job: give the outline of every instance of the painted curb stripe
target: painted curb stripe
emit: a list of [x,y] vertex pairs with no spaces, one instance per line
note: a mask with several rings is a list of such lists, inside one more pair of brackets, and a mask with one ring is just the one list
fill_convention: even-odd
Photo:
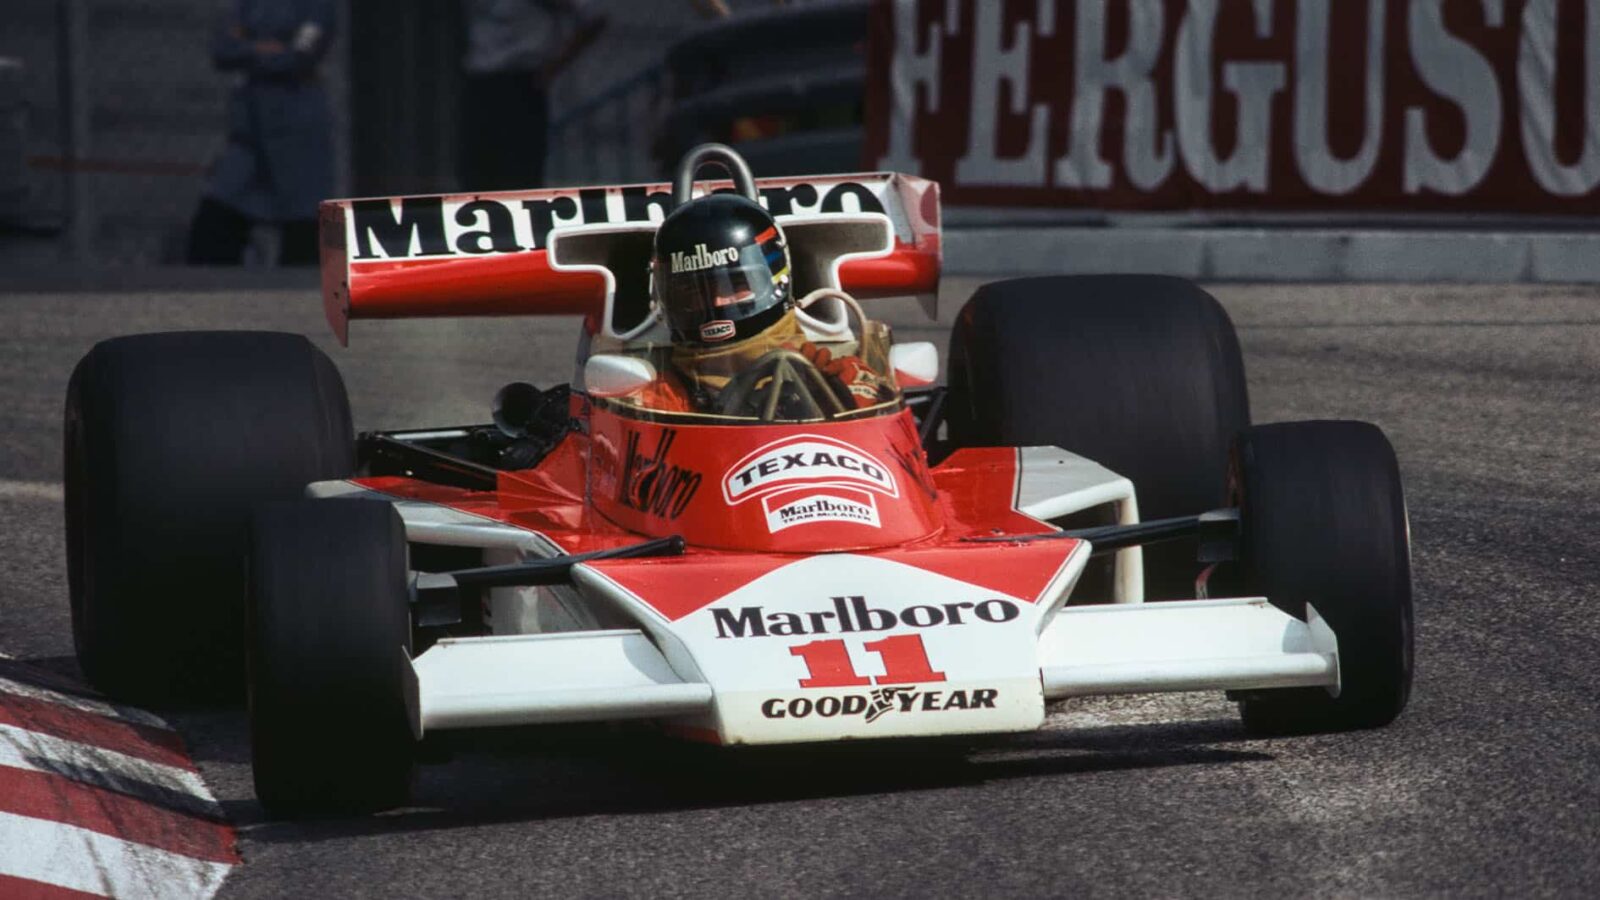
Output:
[[178,735],[170,730],[116,721],[93,714],[64,709],[47,702],[9,694],[0,689],[0,724],[12,725],[35,732],[119,752],[152,762],[193,771],[194,767]]
[[231,865],[202,861],[57,822],[0,813],[0,831],[7,839],[0,847],[0,869],[18,878],[45,882],[71,889],[132,900],[211,896],[220,886]]
[[170,726],[158,716],[135,708],[122,706],[92,697],[53,689],[47,684],[7,676],[18,676],[17,667],[7,665],[7,660],[0,658],[0,691],[44,701],[76,710],[132,723],[170,730]]
[[47,883],[0,874],[0,896],[12,900],[85,900],[85,898],[97,898],[101,895],[77,891]]
[[86,785],[59,775],[0,766],[0,813],[65,823],[108,836],[212,862],[239,863],[232,828],[191,814],[168,810],[131,797]]
[[54,773],[77,781],[146,800],[170,808],[221,820],[226,817],[197,773],[148,761],[117,752],[33,732],[10,725],[0,723],[0,765],[29,770]]

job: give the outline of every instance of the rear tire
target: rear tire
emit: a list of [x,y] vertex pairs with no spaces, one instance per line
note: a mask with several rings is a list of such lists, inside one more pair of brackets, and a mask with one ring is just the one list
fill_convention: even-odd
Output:
[[249,510],[260,501],[301,496],[308,482],[349,476],[355,465],[350,409],[341,377],[329,359],[300,335],[240,332],[182,332],[121,337],[99,343],[82,359],[71,376],[65,410],[64,453],[68,570],[75,649],[87,679],[107,695],[149,703],[238,696],[241,685],[245,534]]
[[390,503],[367,500],[302,501],[266,504],[254,516],[251,533],[248,692],[254,781],[259,802],[275,818],[376,810],[403,804],[408,796],[415,749],[405,710],[403,670],[412,649],[404,524]]
[[1316,609],[1337,637],[1342,689],[1336,699],[1320,688],[1265,691],[1245,695],[1240,704],[1244,726],[1254,733],[1271,734],[1374,728],[1391,722],[1407,705],[1413,676],[1413,625],[1408,522],[1396,457],[1383,432],[1372,424],[1349,421],[1311,421],[1258,426],[1241,433],[1236,447],[1233,473],[1242,526],[1240,569],[1247,593],[1266,596],[1276,606],[1303,620],[1308,602]]
[[[951,339],[947,415],[952,446],[1056,446],[1087,457],[1132,480],[1142,520],[1198,514],[1227,504],[1225,473],[1230,441],[1250,420],[1242,357],[1231,321],[1218,302],[1198,286],[1179,278],[1136,275],[1028,278],[991,283],[979,289],[959,314]],[[1146,548],[1146,593],[1150,598],[1192,598],[1198,568],[1195,541],[1178,541]]]

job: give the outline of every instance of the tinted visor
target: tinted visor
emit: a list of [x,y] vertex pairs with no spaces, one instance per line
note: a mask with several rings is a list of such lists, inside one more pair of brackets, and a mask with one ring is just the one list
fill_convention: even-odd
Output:
[[[788,297],[789,275],[786,254],[773,229],[761,236],[767,240],[746,245],[735,253],[721,253],[698,246],[693,253],[673,253],[657,262],[667,271],[659,274],[661,299],[668,325],[680,340],[714,342],[731,338],[738,323],[761,314],[781,304]],[[718,327],[713,323],[732,323]]]

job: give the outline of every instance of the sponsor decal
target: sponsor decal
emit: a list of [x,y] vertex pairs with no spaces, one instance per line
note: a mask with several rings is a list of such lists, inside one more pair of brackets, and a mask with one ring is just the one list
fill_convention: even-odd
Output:
[[678,519],[699,490],[703,477],[701,473],[675,464],[669,458],[678,430],[669,428],[660,432],[653,446],[647,452],[642,446],[642,434],[634,430],[627,433],[618,500],[623,505],[647,514],[667,519]]
[[674,251],[671,255],[671,270],[674,274],[700,271],[712,267],[729,265],[739,258],[739,248],[734,246],[708,251],[706,243],[697,244],[693,253],[685,253],[681,251]]
[[899,497],[898,485],[888,466],[874,456],[848,443],[816,435],[799,435],[766,445],[742,459],[728,470],[723,480],[723,497],[731,505],[784,488],[798,485],[863,487],[894,497]]
[[976,624],[1002,624],[1015,619],[1021,614],[1017,604],[999,597],[977,602],[953,602],[908,606],[898,611],[872,607],[862,595],[830,597],[831,610],[802,612],[784,611],[767,611],[764,606],[747,606],[732,610],[718,607],[711,610],[718,637],[726,639],[885,631],[901,627],[922,628]]
[[991,688],[928,690],[897,686],[880,688],[864,693],[825,697],[772,698],[764,701],[760,706],[763,716],[769,719],[833,718],[843,716],[864,716],[866,723],[873,723],[889,713],[940,712],[963,710],[994,709],[999,690]]
[[[560,226],[659,221],[672,209],[671,192],[649,186],[530,192],[519,195],[443,197],[431,196],[350,201],[348,223],[355,261],[545,251],[550,232]],[[886,213],[885,203],[874,190],[889,191],[888,183],[819,180],[760,187],[760,201],[772,215],[847,213]]]
[[763,500],[769,532],[774,533],[798,525],[827,522],[841,522],[865,525],[875,528],[881,528],[878,510],[872,494],[858,491],[859,499],[853,499],[837,494],[820,494],[803,496],[797,499],[782,501],[769,497]]
[[700,326],[699,331],[701,339],[710,342],[720,342],[734,337],[736,333],[736,327],[734,322],[730,320],[714,320]]

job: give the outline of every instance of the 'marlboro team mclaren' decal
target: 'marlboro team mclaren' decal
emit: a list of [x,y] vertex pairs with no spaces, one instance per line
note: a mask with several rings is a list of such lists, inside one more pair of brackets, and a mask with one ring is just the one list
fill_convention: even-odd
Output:
[[858,491],[847,492],[841,489],[834,489],[827,493],[806,493],[797,499],[784,495],[764,496],[763,503],[768,530],[773,533],[797,525],[825,522],[841,522],[865,525],[875,528],[881,527],[878,508],[872,494]]

